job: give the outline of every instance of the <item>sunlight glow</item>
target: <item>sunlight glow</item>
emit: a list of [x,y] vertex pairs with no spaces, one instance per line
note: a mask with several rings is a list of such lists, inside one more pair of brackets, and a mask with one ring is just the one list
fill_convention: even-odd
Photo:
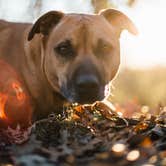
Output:
[[140,156],[140,152],[137,150],[133,150],[129,152],[126,158],[127,158],[128,161],[133,161],[137,160]]
[[[121,38],[121,51],[122,67],[143,68],[158,66],[166,66],[166,49],[165,45],[166,41],[166,22],[163,17],[165,17],[166,13],[165,7],[166,5],[166,0],[152,0],[148,1],[142,0],[138,0],[133,7],[127,7],[122,3],[119,4],[118,9],[127,14],[136,25],[139,32],[139,36],[133,36],[128,33],[122,33]],[[36,18],[32,17],[35,12],[33,6],[35,1],[19,0],[0,0],[0,18],[7,19],[5,20],[14,21],[31,22],[36,20],[39,16],[35,15]],[[45,0],[41,9],[40,15],[50,10],[60,10],[64,12],[93,13],[93,8],[90,0],[73,0],[71,4],[68,0],[60,0],[62,1],[57,0],[51,1],[53,0]]]
[[113,144],[112,151],[113,151],[117,153],[119,153],[123,152],[126,148],[126,146],[124,144],[118,143],[114,145]]
[[123,65],[124,66],[136,68],[144,68],[157,66],[159,65],[166,66],[166,49],[165,45],[166,41],[166,21],[163,20],[163,18],[166,14],[165,5],[166,7],[166,1],[162,0],[154,0],[148,1],[142,0],[138,0],[137,4],[132,8],[131,9],[122,7],[123,8],[118,8],[123,11],[131,18],[138,28],[139,34],[138,36],[133,36],[129,34],[123,33],[121,39],[121,49]]

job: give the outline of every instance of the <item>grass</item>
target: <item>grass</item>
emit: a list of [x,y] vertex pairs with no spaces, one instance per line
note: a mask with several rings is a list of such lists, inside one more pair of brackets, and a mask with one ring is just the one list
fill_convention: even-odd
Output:
[[119,74],[112,84],[113,85],[112,92],[113,96],[111,97],[111,101],[118,103],[124,103],[130,101],[134,101],[141,105],[147,105],[151,107],[152,108],[156,107],[159,105],[166,106],[166,68],[156,67],[157,68],[143,70],[123,69],[119,72]]

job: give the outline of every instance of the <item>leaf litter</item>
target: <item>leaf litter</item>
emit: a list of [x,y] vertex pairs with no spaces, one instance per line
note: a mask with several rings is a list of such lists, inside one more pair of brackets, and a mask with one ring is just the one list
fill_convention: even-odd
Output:
[[[137,166],[166,166],[166,110],[164,107],[157,116],[150,114],[147,108],[143,108],[140,112],[129,118],[124,117],[108,102],[102,101],[104,102],[96,102],[90,105],[83,105],[73,104],[65,108],[60,115],[51,114],[45,119],[36,122],[28,128],[21,130],[18,125],[15,130],[10,128],[4,129],[0,126],[0,166],[45,166],[69,166],[73,165],[86,166],[126,166],[130,165]],[[31,135],[29,133],[31,129]]]

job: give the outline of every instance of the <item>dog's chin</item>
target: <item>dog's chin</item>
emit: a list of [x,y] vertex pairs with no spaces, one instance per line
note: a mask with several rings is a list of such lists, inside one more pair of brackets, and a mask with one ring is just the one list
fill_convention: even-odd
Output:
[[86,97],[78,98],[74,99],[74,102],[81,104],[91,104],[95,102],[96,101],[101,101],[104,97],[105,96],[101,97]]
[[95,102],[95,101],[99,101],[103,100],[105,96],[104,93],[104,87],[99,87],[101,88],[96,91],[90,90],[86,90],[86,89],[81,91],[77,91],[77,89],[75,88],[68,88],[62,87],[61,90],[61,94],[65,97],[67,101],[72,103],[87,104],[91,104]]
[[91,104],[95,102],[96,101],[100,101],[104,99],[104,93],[99,95],[93,94],[87,94],[89,93],[84,94],[80,94],[74,93],[76,94],[65,96],[65,97],[68,101],[72,103],[85,104]]

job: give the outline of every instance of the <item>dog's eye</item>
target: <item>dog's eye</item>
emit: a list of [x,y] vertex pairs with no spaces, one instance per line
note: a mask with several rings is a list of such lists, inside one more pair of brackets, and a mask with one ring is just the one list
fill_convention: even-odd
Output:
[[68,40],[65,41],[61,43],[56,47],[55,46],[55,51],[62,56],[67,58],[68,57],[73,57],[75,54],[74,48],[72,46],[71,42]]
[[110,50],[111,48],[112,50],[112,46],[108,43],[106,42],[102,42],[104,43],[101,43],[100,47],[101,51],[105,52],[109,52]]
[[95,53],[97,56],[106,55],[110,54],[110,52],[112,49],[112,45],[108,42],[101,39],[99,39],[97,45],[96,50],[95,48]]

